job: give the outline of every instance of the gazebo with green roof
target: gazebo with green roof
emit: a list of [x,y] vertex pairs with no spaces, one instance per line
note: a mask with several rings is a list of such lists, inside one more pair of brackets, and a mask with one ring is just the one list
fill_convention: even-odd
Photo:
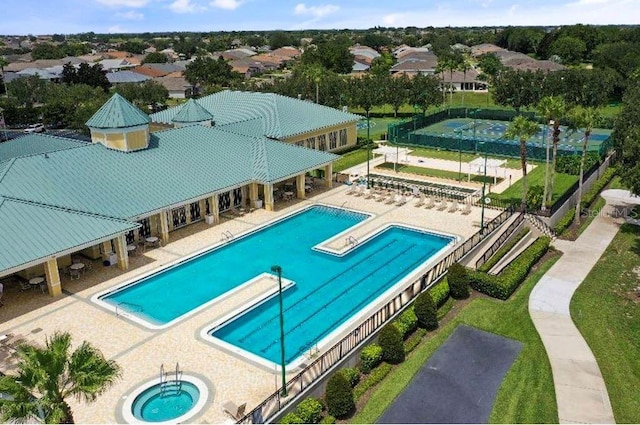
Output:
[[149,143],[149,127],[150,117],[119,94],[115,93],[86,123],[90,130],[92,142],[102,144],[108,148],[125,152],[129,152],[148,148]]

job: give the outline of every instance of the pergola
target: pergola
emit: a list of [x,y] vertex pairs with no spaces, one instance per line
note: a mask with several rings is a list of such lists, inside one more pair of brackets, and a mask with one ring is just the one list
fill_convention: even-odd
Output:
[[[494,179],[494,184],[497,184],[498,172],[501,167],[504,173],[504,178],[506,178],[506,166],[507,161],[502,159],[491,159],[480,157],[468,162],[468,181],[470,181],[471,174],[480,175],[492,175]],[[484,168],[486,163],[486,169]],[[488,172],[492,170],[492,173]]]

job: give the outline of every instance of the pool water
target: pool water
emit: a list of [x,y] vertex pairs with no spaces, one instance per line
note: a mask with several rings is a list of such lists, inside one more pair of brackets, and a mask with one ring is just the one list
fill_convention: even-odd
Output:
[[169,421],[182,416],[192,409],[199,399],[200,394],[198,388],[193,384],[182,380],[180,384],[172,383],[166,384],[165,390],[161,390],[161,384],[157,384],[149,388],[137,396],[132,406],[132,413],[136,419],[147,422],[160,422]]
[[[165,324],[182,316],[264,272],[270,272],[272,265],[281,265],[283,278],[294,281],[295,285],[283,292],[286,352],[287,363],[297,358],[387,290],[450,243],[453,238],[396,226],[390,227],[357,246],[343,257],[312,249],[318,244],[366,219],[368,215],[324,206],[314,206],[297,213],[172,268],[158,273],[125,288],[102,296],[103,301],[122,307],[131,305],[131,312],[154,324]],[[252,310],[211,331],[209,335],[223,340],[270,361],[278,363],[280,358],[278,297],[273,297]]]

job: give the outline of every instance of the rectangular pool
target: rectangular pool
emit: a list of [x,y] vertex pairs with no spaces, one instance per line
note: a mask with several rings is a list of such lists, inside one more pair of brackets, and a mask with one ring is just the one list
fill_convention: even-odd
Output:
[[[455,238],[397,226],[387,227],[342,256],[314,249],[318,245],[368,218],[366,214],[324,206],[312,206],[170,268],[98,296],[100,301],[121,309],[156,327],[164,327],[261,274],[267,272],[276,264],[282,267],[282,277],[296,283],[283,292],[286,352],[287,363],[296,359],[386,291],[451,243]],[[209,331],[209,335],[269,361],[278,363],[280,354],[278,297],[274,296]]]

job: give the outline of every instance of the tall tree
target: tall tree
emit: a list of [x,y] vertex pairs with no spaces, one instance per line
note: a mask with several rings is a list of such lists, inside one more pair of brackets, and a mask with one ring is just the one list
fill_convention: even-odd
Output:
[[0,56],[0,77],[3,81],[3,85],[4,93],[8,95],[6,80],[4,78],[4,67],[8,65],[8,63],[4,57]]
[[107,360],[99,350],[87,342],[83,342],[75,351],[71,352],[71,336],[67,333],[57,333],[47,339],[45,347],[27,344],[18,347],[17,352],[19,360],[17,376],[0,376],[0,392],[11,396],[7,398],[0,398],[0,419],[4,422],[32,422],[42,414],[46,423],[74,423],[73,413],[67,401],[68,397],[74,397],[80,401],[91,402],[113,385],[120,376],[120,367],[112,360]]
[[445,91],[436,77],[432,75],[425,75],[421,74],[414,76],[409,87],[409,102],[413,105],[419,107],[424,115],[429,107],[444,104],[442,95]]
[[165,54],[157,52],[152,52],[148,54],[147,54],[144,59],[143,58],[142,64],[151,63],[166,63],[168,62],[168,58]]
[[560,123],[566,114],[567,108],[566,104],[563,98],[559,97],[548,96],[541,99],[537,107],[538,114],[544,118],[544,125],[547,126],[553,120],[552,144],[553,142],[552,166],[550,170],[548,161],[545,166],[545,184],[543,192],[543,207],[552,200],[555,177],[555,171],[557,160],[557,149],[559,141],[560,129]]
[[580,106],[571,110],[568,115],[569,117],[570,129],[575,130],[582,129],[584,135],[583,140],[580,167],[578,192],[574,220],[575,223],[579,224],[580,220],[581,202],[584,171],[585,160],[587,152],[589,138],[593,129],[598,123],[601,117],[601,113],[598,109],[589,107],[585,108]]
[[240,77],[238,73],[234,72],[230,64],[220,55],[217,60],[209,57],[197,57],[194,61],[187,65],[184,74],[186,80],[191,84],[195,86],[201,85],[204,86],[224,86],[229,85],[231,81]]
[[522,180],[523,184],[521,204],[522,211],[526,211],[527,199],[527,155],[526,142],[539,131],[538,125],[534,122],[521,115],[515,117],[508,127],[505,133],[505,136],[510,139],[518,139],[520,142],[520,155],[522,171]]
[[319,101],[319,85],[326,71],[321,65],[315,63],[303,66],[301,71],[304,77],[306,78],[315,85],[315,101],[318,105]]
[[394,117],[397,117],[398,111],[402,105],[407,103],[409,99],[409,91],[412,83],[411,82],[406,74],[402,74],[399,76],[393,76],[388,74],[381,77],[385,82],[384,86],[385,90],[385,102],[392,106],[394,113]]

